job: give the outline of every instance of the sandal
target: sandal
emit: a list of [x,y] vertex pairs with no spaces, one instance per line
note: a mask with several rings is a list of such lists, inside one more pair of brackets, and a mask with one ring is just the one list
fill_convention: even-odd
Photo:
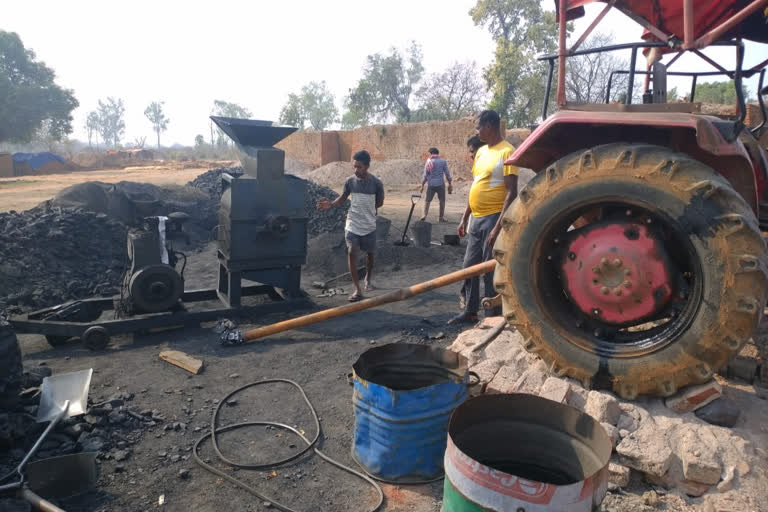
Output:
[[363,299],[364,297],[360,294],[357,292],[354,293],[348,297],[348,301],[351,302],[357,302]]
[[375,289],[374,286],[369,283],[365,283],[364,288],[365,291],[372,291]]

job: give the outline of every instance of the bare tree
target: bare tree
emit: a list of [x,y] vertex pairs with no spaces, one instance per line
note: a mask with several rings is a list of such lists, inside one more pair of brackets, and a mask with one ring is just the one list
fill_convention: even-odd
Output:
[[417,93],[421,106],[415,113],[415,119],[420,120],[455,120],[475,113],[484,102],[485,88],[475,62],[456,63],[440,73],[433,73],[425,79]]
[[[566,64],[566,94],[569,101],[580,103],[605,103],[609,79],[613,71],[629,69],[629,63],[614,52],[599,52],[580,56],[568,57]],[[609,100],[614,101],[619,100],[626,91],[629,75],[617,73],[612,78]],[[578,49],[590,49],[609,45],[614,43],[612,36],[604,33],[595,33]]]
[[145,117],[152,123],[153,129],[157,135],[157,144],[159,150],[160,148],[160,134],[167,129],[168,124],[170,120],[164,115],[163,108],[164,102],[153,102],[145,109],[144,113]]
[[95,138],[97,148],[98,150],[98,136],[99,132],[100,120],[99,115],[97,111],[90,111],[87,116],[85,125],[88,138],[88,143],[90,148],[93,139]]

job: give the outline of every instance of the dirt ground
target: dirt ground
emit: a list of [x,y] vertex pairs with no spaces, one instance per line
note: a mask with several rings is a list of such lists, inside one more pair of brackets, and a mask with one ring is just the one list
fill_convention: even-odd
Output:
[[[56,373],[94,368],[91,397],[95,403],[121,392],[135,395],[127,404],[132,410],[157,409],[166,421],[126,436],[127,459],[119,462],[112,459],[100,460],[99,482],[95,491],[62,504],[68,512],[165,510],[172,511],[267,511],[275,508],[199,467],[190,456],[195,443],[210,426],[212,409],[231,391],[250,382],[275,378],[290,379],[302,385],[321,419],[321,451],[355,469],[351,453],[353,430],[352,390],[347,378],[356,359],[372,346],[401,342],[449,345],[460,330],[444,324],[458,310],[457,285],[423,294],[412,299],[277,335],[239,347],[221,347],[210,323],[200,327],[113,338],[105,352],[91,352],[76,342],[53,350],[40,335],[19,335],[25,366],[47,365]],[[375,504],[375,495],[370,486],[313,455],[305,455],[293,463],[267,471],[234,471],[218,463],[209,442],[204,442],[201,457],[273,499],[301,511],[367,511]],[[208,169],[171,171],[145,169],[95,172],[29,178],[33,183],[8,186],[9,180],[0,180],[0,211],[26,208],[52,196],[58,189],[81,180],[121,181],[126,180],[172,183],[186,182]],[[298,392],[282,383],[245,391],[236,396],[236,404],[223,406],[221,424],[260,420],[282,422],[314,435],[311,417]],[[419,264],[405,257],[396,265],[386,260],[377,264],[373,281],[379,294],[460,269],[464,249],[442,245],[422,250]],[[220,436],[221,452],[239,462],[257,465],[301,450],[301,442],[283,432],[259,426]],[[416,486],[381,485],[386,497],[383,510],[390,512],[437,512],[441,508],[442,482]],[[632,511],[660,510],[679,511],[695,510],[680,496],[660,496],[656,505],[646,505],[648,486],[638,481],[630,489],[608,496],[601,510]],[[191,255],[185,275],[187,289],[214,287],[218,270],[213,243]],[[411,205],[409,196],[417,187],[387,188],[387,198],[380,214],[392,220],[389,243],[399,238]],[[203,372],[195,376],[160,360],[157,353],[166,349],[181,350],[206,362]],[[439,241],[444,233],[454,233],[467,195],[448,195],[447,224],[434,224],[432,238]],[[298,311],[233,319],[242,330],[279,321],[302,313]],[[327,270],[313,266],[302,277],[303,288],[314,295],[311,282],[327,278]],[[315,310],[346,304],[346,295],[312,299]],[[434,202],[429,216],[435,222],[438,208]],[[172,423],[183,423],[185,428],[165,430]],[[413,218],[420,216],[421,206],[418,202]],[[336,285],[349,289],[348,281]]]
[[236,163],[228,160],[219,162],[202,162],[193,167],[187,167],[190,163],[170,162],[160,165],[132,167],[121,169],[85,171],[46,175],[22,176],[7,178],[0,178],[0,211],[16,210],[21,211],[31,208],[52,197],[62,189],[75,184],[87,181],[99,181],[109,183],[124,181],[130,181],[160,185],[167,184],[184,184],[212,168],[232,166]]

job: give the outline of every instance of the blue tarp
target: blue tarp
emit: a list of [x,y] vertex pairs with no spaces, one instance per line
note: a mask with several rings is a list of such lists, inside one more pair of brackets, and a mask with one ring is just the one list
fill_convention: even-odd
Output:
[[66,160],[55,154],[48,152],[42,152],[40,153],[14,153],[12,157],[14,164],[27,163],[33,170],[38,170],[46,164],[52,161],[57,161],[66,165]]

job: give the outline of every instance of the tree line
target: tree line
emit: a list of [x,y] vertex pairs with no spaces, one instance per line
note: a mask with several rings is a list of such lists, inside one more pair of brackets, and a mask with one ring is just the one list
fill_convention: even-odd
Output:
[[[394,48],[367,56],[359,80],[350,88],[338,107],[334,96],[325,81],[311,81],[290,94],[279,115],[280,122],[304,129],[322,130],[338,123],[346,129],[378,123],[460,119],[484,108],[496,109],[509,126],[526,126],[538,120],[544,103],[547,65],[537,60],[537,55],[557,52],[557,26],[554,12],[543,10],[540,0],[478,0],[468,13],[475,25],[489,31],[495,44],[492,63],[481,70],[474,61],[455,62],[443,71],[426,73],[421,46],[413,41],[403,51]],[[56,85],[54,71],[38,60],[32,50],[25,48],[17,34],[0,30],[0,141],[26,142],[32,140],[60,141],[72,132],[72,113],[79,105],[73,91]],[[611,52],[568,58],[565,82],[569,101],[581,102],[624,101],[628,75],[615,75],[608,95],[608,78],[613,70],[628,70],[628,61]],[[121,98],[108,97],[98,101],[98,107],[86,115],[85,128],[89,144],[119,147],[125,133],[125,104]],[[698,83],[695,100],[705,103],[731,104],[735,102],[735,90],[732,82]],[[164,111],[164,101],[152,101],[143,112],[156,135],[158,148],[170,122]],[[215,100],[211,114],[231,117],[252,117],[248,108],[222,100]],[[200,134],[195,137],[195,147],[228,147],[228,138],[211,123],[209,137]],[[595,33],[581,48],[604,46],[614,42],[608,34]],[[136,139],[133,146],[143,146],[145,139]],[[677,91],[669,90],[668,98],[676,99]],[[554,92],[549,99],[554,109]]]

